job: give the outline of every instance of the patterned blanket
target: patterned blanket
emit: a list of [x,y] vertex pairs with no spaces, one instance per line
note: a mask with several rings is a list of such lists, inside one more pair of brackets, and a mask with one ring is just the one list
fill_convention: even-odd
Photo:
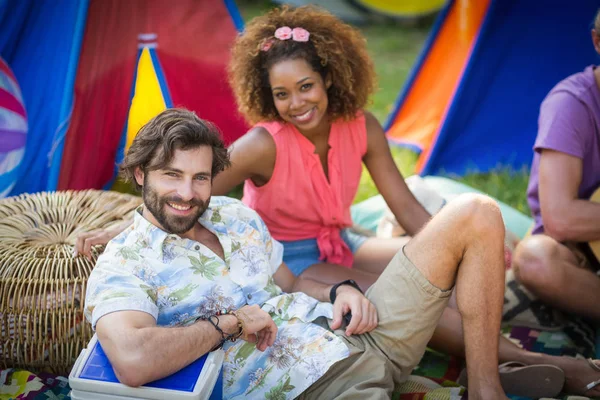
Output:
[[[393,397],[394,400],[420,400],[431,399],[450,400],[467,399],[467,394],[465,389],[455,383],[464,365],[463,360],[436,352],[432,350],[428,350],[408,381],[397,387]],[[503,327],[503,335],[524,348],[535,351],[551,354],[589,357],[594,355],[594,331],[581,320],[574,320],[569,322],[563,331],[553,332],[545,332],[529,328],[517,327]],[[46,373],[35,374],[24,370],[7,369],[0,372],[0,400],[26,399],[30,400],[69,399],[70,390],[67,378]],[[512,396],[512,400],[524,400],[521,398]],[[569,399],[565,395],[562,399]]]

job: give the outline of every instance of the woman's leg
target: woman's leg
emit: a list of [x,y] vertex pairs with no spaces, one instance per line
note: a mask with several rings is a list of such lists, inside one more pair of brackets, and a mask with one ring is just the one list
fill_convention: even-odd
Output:
[[407,236],[392,238],[368,238],[357,250],[354,254],[354,261],[353,268],[373,274],[380,275],[393,257],[411,238]]
[[[590,382],[600,379],[600,373],[589,366],[587,360],[561,356],[556,356],[528,351],[518,346],[503,336],[500,336],[499,345],[499,362],[517,361],[527,365],[548,364],[561,368],[565,374],[565,384],[563,391],[573,394],[584,394],[588,396],[600,396],[600,387],[585,392],[584,388]],[[464,340],[460,313],[455,309],[447,306],[429,343],[430,347],[438,351],[451,355],[464,358],[465,354]]]
[[302,272],[299,276],[302,278],[306,278],[327,284],[335,284],[350,279],[355,280],[364,292],[377,280],[379,274],[372,273],[355,268],[349,268],[339,265],[323,263],[319,263],[311,266]]

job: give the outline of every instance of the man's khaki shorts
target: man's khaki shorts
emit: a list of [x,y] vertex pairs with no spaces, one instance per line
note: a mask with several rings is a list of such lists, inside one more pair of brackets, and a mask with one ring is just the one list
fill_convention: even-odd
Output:
[[373,286],[367,291],[366,296],[375,306],[378,311],[379,325],[374,331],[366,334],[346,337],[342,329],[334,332],[346,342],[350,350],[350,357],[335,364],[316,382],[299,397],[303,399],[389,399],[396,384],[404,381],[420,360],[451,295],[451,290],[442,290],[431,284],[405,255],[402,249],[396,255]]

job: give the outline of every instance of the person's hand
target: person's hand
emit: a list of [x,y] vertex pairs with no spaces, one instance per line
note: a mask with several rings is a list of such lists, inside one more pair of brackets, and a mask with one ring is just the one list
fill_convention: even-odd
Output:
[[360,292],[351,286],[347,285],[338,286],[337,294],[333,308],[333,321],[330,327],[335,330],[341,327],[343,316],[349,312],[353,313],[350,323],[346,328],[345,334],[348,336],[355,334],[362,334],[371,331],[377,327],[378,323],[377,311],[374,305]]
[[106,244],[132,224],[132,220],[126,220],[107,229],[97,229],[79,234],[76,241],[73,257],[80,255],[87,257],[91,262],[91,247],[95,245],[102,245]]
[[257,305],[247,305],[234,312],[234,315],[242,322],[243,332],[241,339],[251,343],[255,343],[258,350],[264,351],[275,342],[278,330],[277,326],[269,314]]
[[82,233],[78,235],[73,256],[75,257],[79,255],[86,256],[91,262],[91,250],[92,246],[97,245],[103,245],[107,243],[112,239],[118,235],[122,231],[112,228],[114,229],[98,229],[87,232]]

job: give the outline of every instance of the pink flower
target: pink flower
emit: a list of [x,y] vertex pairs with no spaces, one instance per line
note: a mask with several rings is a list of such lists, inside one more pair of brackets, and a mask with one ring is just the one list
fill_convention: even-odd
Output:
[[303,28],[299,27],[297,27],[292,30],[292,36],[294,41],[301,42],[306,42],[309,40],[309,36],[310,36],[309,32]]
[[265,40],[261,47],[261,51],[267,52],[265,51],[267,51],[271,48],[274,43],[274,41],[271,37],[271,39],[267,39],[266,42]]
[[286,26],[277,29],[274,34],[275,38],[279,39],[280,40],[287,40],[291,38],[292,36],[292,29]]

